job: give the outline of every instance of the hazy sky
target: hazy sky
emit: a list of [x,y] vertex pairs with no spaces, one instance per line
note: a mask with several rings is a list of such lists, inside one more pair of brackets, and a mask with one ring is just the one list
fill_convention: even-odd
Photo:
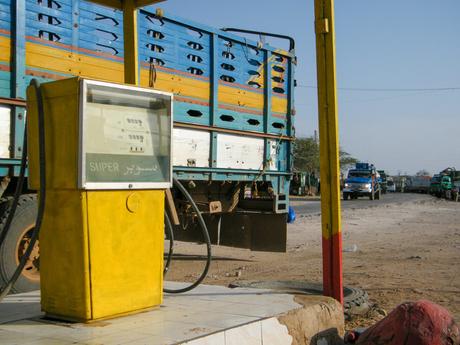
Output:
[[[337,65],[337,76],[339,91],[340,142],[343,148],[359,159],[375,163],[379,169],[385,169],[392,173],[403,172],[414,173],[423,168],[433,173],[439,171],[448,166],[455,166],[460,170],[460,0],[335,0]],[[296,54],[299,60],[295,78],[300,86],[296,91],[296,126],[297,136],[311,136],[317,127],[316,73],[313,0],[287,0],[283,1],[263,0],[170,0],[160,5],[166,12],[216,27],[236,27],[292,35],[296,40]],[[435,89],[440,88],[456,88],[456,90],[432,90],[406,91],[416,89]],[[391,91],[373,91],[368,89],[390,89]],[[358,91],[346,88],[367,89]]]

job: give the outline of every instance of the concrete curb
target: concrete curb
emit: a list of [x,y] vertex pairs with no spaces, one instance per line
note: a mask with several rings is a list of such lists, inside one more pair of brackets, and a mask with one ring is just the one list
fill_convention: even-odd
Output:
[[304,306],[277,317],[280,323],[286,326],[290,335],[293,337],[292,345],[340,345],[344,344],[343,340],[344,330],[344,319],[343,308],[341,304],[332,298],[320,296],[312,296],[296,295],[294,299],[296,303]]

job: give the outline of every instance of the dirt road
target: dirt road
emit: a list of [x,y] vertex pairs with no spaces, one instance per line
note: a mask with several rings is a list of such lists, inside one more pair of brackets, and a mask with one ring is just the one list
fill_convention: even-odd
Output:
[[[424,195],[396,194],[382,197],[387,198],[387,202],[377,201],[357,200],[343,208],[344,281],[346,285],[363,288],[367,291],[372,301],[378,306],[389,311],[400,303],[408,300],[429,299],[446,307],[460,320],[460,203],[449,202]],[[320,231],[321,226],[319,213],[309,211],[318,205],[302,205],[302,203],[319,203],[314,201],[297,201],[293,204],[298,208],[297,221],[288,227],[288,253],[263,253],[215,246],[213,254],[238,260],[239,261],[214,260],[206,283],[225,285],[240,280],[302,280],[310,282],[321,282],[322,276],[321,243]],[[182,261],[174,263],[166,279],[190,280],[196,277],[203,264],[198,262]],[[177,248],[177,252],[190,253],[194,251],[192,245],[180,243]],[[354,325],[366,325],[373,322],[368,319],[360,319]]]
[[[389,193],[382,196],[382,199],[377,202],[376,201],[372,201],[365,197],[361,197],[357,199],[342,201],[341,205],[343,210],[350,209],[359,209],[390,204],[410,202],[426,200],[427,196],[423,194],[393,193]],[[319,214],[321,209],[320,201],[312,202],[298,197],[294,197],[289,204],[294,207],[296,213],[305,215],[310,214]]]

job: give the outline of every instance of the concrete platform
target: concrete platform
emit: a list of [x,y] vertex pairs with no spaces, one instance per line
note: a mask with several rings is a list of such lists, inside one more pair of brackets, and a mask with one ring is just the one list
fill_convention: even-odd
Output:
[[[343,333],[344,322],[341,307],[335,300],[323,297],[301,296],[291,295],[268,290],[239,288],[233,289],[220,286],[202,285],[190,292],[178,295],[165,295],[164,304],[157,309],[147,312],[89,324],[57,322],[46,320],[40,309],[40,300],[39,291],[9,296],[0,304],[0,344],[43,345],[64,345],[77,344],[88,345],[135,344],[145,345],[165,344],[214,345],[277,344],[316,344],[325,345],[340,344],[340,337]],[[183,287],[182,283],[165,283],[170,288]]]

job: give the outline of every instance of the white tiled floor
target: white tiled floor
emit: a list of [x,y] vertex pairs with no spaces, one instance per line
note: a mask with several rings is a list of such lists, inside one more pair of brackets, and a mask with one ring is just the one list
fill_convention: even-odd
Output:
[[[89,324],[51,323],[42,319],[39,302],[39,292],[8,296],[0,306],[0,344],[42,345],[55,345],[80,344],[84,345],[137,344],[153,345],[157,344],[222,345],[239,344],[274,344],[291,343],[286,327],[281,325],[274,316],[300,307],[293,299],[291,295],[275,293],[267,290],[251,289],[231,289],[219,286],[202,285],[189,293],[177,295],[165,295],[164,304],[158,309],[134,315]],[[168,282],[168,287],[177,288],[183,284]]]

